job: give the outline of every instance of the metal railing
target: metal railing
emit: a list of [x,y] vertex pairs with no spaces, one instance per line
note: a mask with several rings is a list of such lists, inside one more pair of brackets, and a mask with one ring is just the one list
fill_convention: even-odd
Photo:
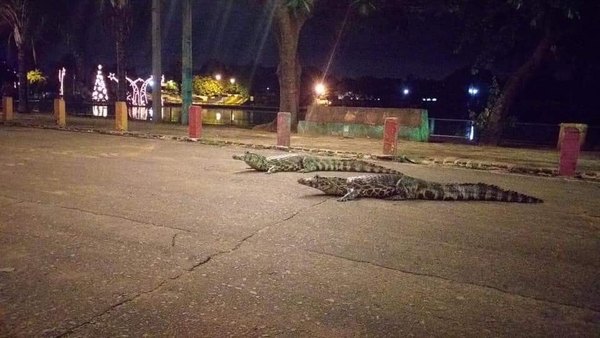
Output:
[[429,118],[429,125],[430,137],[440,139],[454,139],[469,142],[473,141],[475,138],[475,131],[474,122],[471,120],[454,119],[434,118]]
[[512,123],[504,126],[500,144],[507,145],[526,145],[551,146],[553,147],[557,145],[560,128],[560,124],[527,123]]
[[[557,145],[560,129],[560,124],[530,123],[519,122],[509,124],[504,127],[501,138],[500,145],[511,146],[541,146],[554,147]],[[470,143],[477,142],[477,133],[473,120],[453,119],[429,118],[430,139],[435,140],[451,140]],[[584,145],[584,149],[600,149],[600,126],[588,126]]]

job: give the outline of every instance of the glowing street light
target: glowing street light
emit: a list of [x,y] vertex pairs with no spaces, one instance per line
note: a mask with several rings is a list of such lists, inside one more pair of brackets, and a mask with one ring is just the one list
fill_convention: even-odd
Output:
[[403,91],[403,93],[405,96],[409,94],[410,92],[411,91],[407,88],[404,88]]
[[326,86],[322,83],[317,83],[314,88],[315,92],[318,96],[321,96],[325,94],[326,92]]
[[468,89],[468,93],[473,96],[477,95],[479,91],[479,89],[473,86],[470,86]]
[[235,78],[230,78],[230,80],[229,80],[231,84],[235,84],[236,80]]
[[222,79],[222,75],[220,74],[216,74],[215,77],[216,80],[219,81]]

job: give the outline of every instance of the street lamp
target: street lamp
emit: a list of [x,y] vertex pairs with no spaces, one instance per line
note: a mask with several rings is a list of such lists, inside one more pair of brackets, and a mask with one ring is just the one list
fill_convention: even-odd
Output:
[[235,78],[230,78],[230,82],[232,85],[235,84],[236,80]]
[[222,78],[221,74],[216,74],[215,77],[216,80],[219,81],[222,79]]
[[316,96],[321,96],[325,94],[326,92],[326,86],[322,83],[317,83],[314,88],[315,92],[318,95]]
[[406,95],[410,94],[410,90],[408,88],[404,88],[403,91],[403,95],[408,96]]
[[473,86],[469,86],[468,91],[468,93],[472,96],[474,96],[478,94],[479,93],[479,89]]

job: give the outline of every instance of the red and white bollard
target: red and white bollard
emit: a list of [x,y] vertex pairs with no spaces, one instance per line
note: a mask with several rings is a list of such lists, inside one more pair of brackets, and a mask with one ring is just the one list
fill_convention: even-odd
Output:
[[193,138],[196,139],[201,137],[202,133],[202,106],[195,106],[191,105],[189,109],[189,121],[188,132],[189,138]]
[[383,141],[383,155],[395,155],[397,147],[397,142],[399,127],[398,118],[393,117],[385,118],[384,124]]
[[287,112],[279,112],[277,116],[277,146],[283,146],[290,147],[291,129],[291,113]]
[[560,146],[559,175],[564,176],[574,176],[576,171],[577,163],[580,151],[580,131],[576,128],[568,127],[564,129],[564,134]]

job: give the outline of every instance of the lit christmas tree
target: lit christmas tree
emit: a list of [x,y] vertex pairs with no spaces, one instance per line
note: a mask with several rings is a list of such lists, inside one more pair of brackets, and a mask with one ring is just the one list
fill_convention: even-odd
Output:
[[[98,69],[93,90],[92,97],[92,101],[100,103],[106,103],[108,100],[108,95],[105,81],[104,76],[102,72],[102,66],[98,64]],[[103,105],[104,106],[96,106],[96,104],[93,108],[93,115],[98,116],[107,117],[107,107]]]

